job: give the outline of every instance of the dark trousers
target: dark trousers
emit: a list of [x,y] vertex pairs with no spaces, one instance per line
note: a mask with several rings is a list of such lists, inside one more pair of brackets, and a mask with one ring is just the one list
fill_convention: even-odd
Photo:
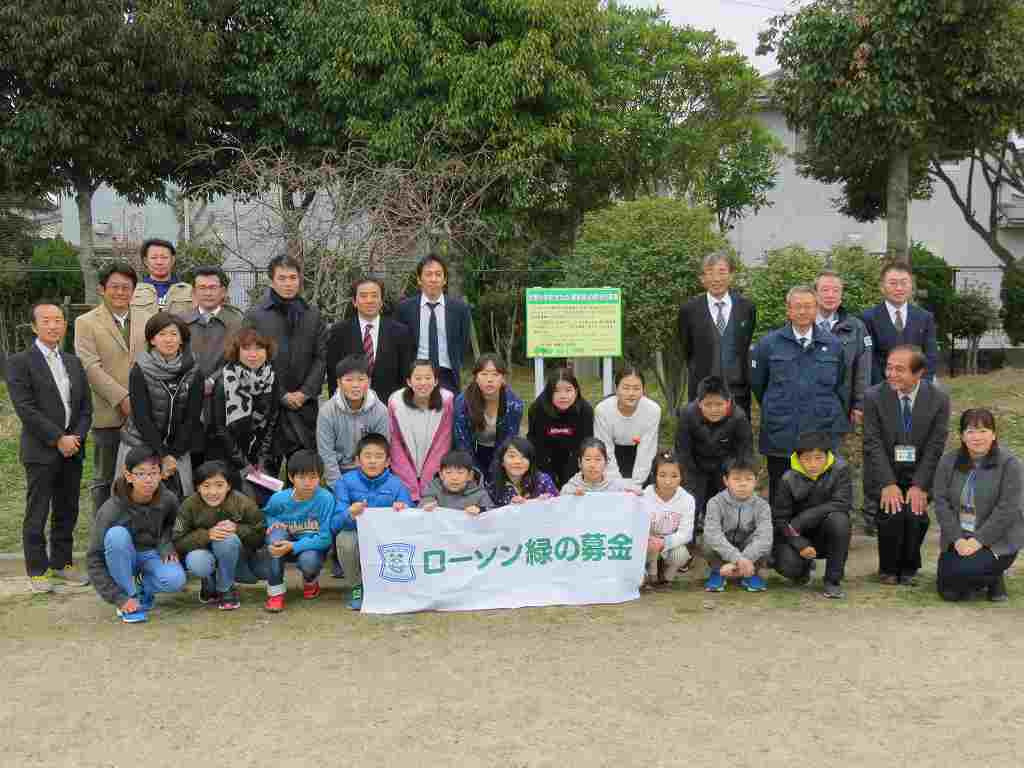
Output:
[[[905,503],[900,511],[895,514],[887,514],[880,507],[879,500],[873,499],[873,508],[878,510],[876,519],[878,535],[879,567],[879,575],[902,576],[913,576],[921,567],[921,547],[930,524],[927,513],[917,516],[912,513],[909,503]],[[866,499],[865,507],[869,506]]]
[[723,477],[721,472],[704,473],[700,472],[691,472],[687,478],[686,487],[694,498],[695,504],[695,535],[702,533],[707,502],[724,489]]
[[[816,528],[801,531],[802,536],[810,541],[817,553],[816,559],[826,559],[825,581],[838,584],[843,580],[850,544],[851,528],[849,516],[843,513],[833,512]],[[774,569],[788,579],[797,580],[804,578],[810,573],[811,561],[804,559],[785,537],[776,537],[773,549]]]
[[733,391],[733,399],[735,403],[741,407],[747,415],[748,419],[752,419],[751,406],[751,395],[749,390],[744,394],[738,394]]
[[94,521],[100,507],[110,498],[116,467],[116,458],[120,440],[120,428],[94,428],[91,432],[93,442],[94,464],[94,472],[90,487],[90,492],[92,500],[92,512]]
[[[48,464],[25,464],[27,482],[25,518],[23,524],[23,548],[28,576],[42,576],[48,568],[59,569],[72,564],[73,536],[79,513],[79,498],[83,465],[81,460],[58,459]],[[48,517],[50,521],[49,555],[47,549],[46,524]]]
[[997,557],[988,548],[983,548],[970,557],[962,557],[951,546],[939,556],[937,574],[937,589],[943,597],[957,598],[978,589],[988,587],[997,581],[1016,559],[1017,553]]
[[457,395],[461,392],[459,377],[459,373],[449,368],[440,367],[439,370],[439,382],[441,387],[450,391]]
[[790,456],[766,456],[769,479],[769,504],[773,506],[775,504],[776,492],[783,476],[790,467]]

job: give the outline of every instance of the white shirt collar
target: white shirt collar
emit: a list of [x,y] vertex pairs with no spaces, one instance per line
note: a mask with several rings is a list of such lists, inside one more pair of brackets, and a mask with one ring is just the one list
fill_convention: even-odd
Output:
[[830,328],[837,320],[838,322],[837,313],[834,312],[826,317],[819,312],[816,319],[816,324],[820,324],[822,322],[827,322]]
[[54,350],[44,343],[36,336],[35,343],[36,345],[43,354],[45,358],[49,357],[52,353],[56,352],[58,355],[58,359],[60,359],[59,356],[60,350],[58,349]]
[[906,320],[906,314],[910,304],[907,302],[898,307],[887,300],[886,299],[885,304],[891,318],[894,316],[896,311],[899,311],[903,313],[904,323]]
[[199,315],[209,315],[213,317],[217,317],[222,309],[223,305],[220,305],[211,311],[207,311],[201,308],[203,307],[198,307]]
[[728,312],[731,308],[732,302],[730,293],[728,291],[721,299],[716,299],[710,292],[706,292],[706,296],[709,308],[714,312],[717,312],[717,304],[720,302],[724,303],[723,309]]
[[[421,308],[426,306],[432,301],[425,295],[427,294],[421,292]],[[442,293],[436,301],[439,306],[444,307],[445,305],[445,295],[442,291]]]
[[920,380],[916,386],[907,394],[897,390],[896,393],[901,403],[904,397],[909,397],[911,408],[914,406],[920,387]]
[[813,341],[813,325],[803,334],[798,333],[795,327],[791,324],[792,331],[794,335],[798,342],[804,339],[808,339]]
[[360,329],[363,330],[368,326],[372,327],[375,331],[379,325],[380,315],[372,319],[366,319],[361,316],[359,316]]

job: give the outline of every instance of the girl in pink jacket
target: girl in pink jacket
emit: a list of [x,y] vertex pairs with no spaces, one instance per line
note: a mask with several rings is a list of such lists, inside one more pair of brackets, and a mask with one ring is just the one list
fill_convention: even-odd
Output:
[[413,364],[405,386],[391,395],[388,402],[391,444],[391,471],[401,479],[416,503],[439,470],[442,457],[451,450],[453,429],[453,408],[454,394],[440,387],[438,375],[429,360],[417,359]]

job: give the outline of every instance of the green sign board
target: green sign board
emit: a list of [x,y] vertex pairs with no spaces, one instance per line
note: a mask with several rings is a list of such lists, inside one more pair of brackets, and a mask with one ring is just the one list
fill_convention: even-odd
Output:
[[533,358],[558,357],[620,357],[622,353],[622,311],[621,290],[617,288],[528,288],[526,292],[526,355]]

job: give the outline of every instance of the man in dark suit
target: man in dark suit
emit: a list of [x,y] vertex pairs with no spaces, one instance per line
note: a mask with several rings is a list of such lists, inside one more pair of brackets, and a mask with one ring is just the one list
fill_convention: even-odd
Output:
[[327,381],[331,396],[337,388],[337,381],[333,373],[341,360],[350,355],[356,354],[366,356],[370,364],[370,386],[385,405],[392,392],[404,386],[412,362],[414,350],[412,335],[406,325],[381,315],[384,291],[382,282],[375,278],[367,277],[355,281],[352,290],[352,301],[355,311],[351,316],[333,325],[328,332],[326,357]]
[[[84,368],[77,357],[59,350],[68,326],[62,308],[53,302],[36,303],[31,310],[31,323],[36,339],[29,348],[10,357],[7,362],[7,379],[10,398],[23,425],[18,456],[25,467],[27,481],[26,510],[23,526],[23,545],[26,568],[34,592],[51,592],[55,580],[77,585],[88,585],[88,579],[72,565],[73,535],[79,512],[79,499],[86,439],[92,420],[91,392]],[[48,553],[45,529],[49,517],[51,534]]]
[[862,319],[872,343],[873,355],[871,367],[871,384],[878,384],[885,380],[886,361],[891,350],[900,345],[912,345],[922,349],[926,360],[925,380],[931,382],[936,374],[938,361],[935,320],[932,314],[925,309],[909,304],[913,293],[913,280],[909,265],[899,262],[887,264],[882,270],[880,287],[885,299],[881,304],[864,311]]
[[429,254],[418,262],[416,269],[420,292],[399,302],[397,318],[411,330],[416,359],[429,359],[440,372],[440,384],[456,394],[461,390],[460,376],[465,354],[470,342],[471,311],[465,302],[445,294],[448,275],[447,265],[438,254]]
[[706,293],[692,298],[681,307],[678,317],[678,331],[686,362],[688,375],[687,391],[690,403],[696,398],[699,382],[708,376],[717,376],[726,381],[735,401],[746,413],[750,414],[751,400],[749,369],[749,352],[756,322],[756,308],[749,300],[729,290],[733,276],[731,257],[727,251],[717,251],[704,258],[702,280]]
[[887,381],[868,389],[864,401],[864,485],[865,509],[872,508],[876,516],[879,552],[879,574],[883,584],[913,584],[921,564],[921,546],[929,525],[927,506],[936,468],[945,448],[950,415],[949,396],[924,379],[925,357],[920,348],[901,344],[890,351],[885,369]]

